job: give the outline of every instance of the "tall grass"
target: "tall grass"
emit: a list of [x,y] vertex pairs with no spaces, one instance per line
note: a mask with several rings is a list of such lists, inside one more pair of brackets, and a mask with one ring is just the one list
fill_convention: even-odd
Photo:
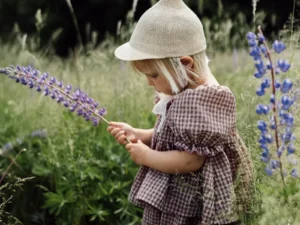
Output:
[[[9,156],[16,155],[22,147],[28,149],[19,158],[4,181],[9,183],[19,177],[23,178],[32,176],[36,178],[25,183],[23,191],[16,191],[12,204],[6,209],[26,224],[84,225],[89,224],[140,224],[141,211],[126,201],[130,186],[138,167],[132,163],[125,149],[117,143],[106,131],[106,123],[95,127],[74,115],[49,98],[18,84],[2,76],[0,80],[0,147],[9,142],[13,143],[14,148],[9,151]],[[37,69],[48,72],[65,82],[80,88],[107,108],[108,113],[105,119],[126,122],[136,127],[147,128],[153,127],[156,117],[150,112],[153,106],[154,94],[152,89],[148,87],[145,77],[134,74],[126,64],[115,59],[113,52],[116,46],[107,40],[104,47],[91,51],[87,55],[76,58],[76,63],[72,60],[63,60],[27,50],[26,46],[15,43],[11,45],[0,45],[0,68],[13,64],[33,64]],[[254,93],[258,84],[253,77],[253,63],[246,50],[234,50],[221,53],[208,51],[212,71],[221,84],[229,87],[236,96],[237,110],[237,128],[252,156],[256,170],[254,195],[251,209],[242,220],[243,224],[252,225],[267,225],[272,224],[285,225],[300,224],[300,219],[298,214],[300,198],[299,193],[299,180],[287,179],[289,195],[287,199],[283,197],[279,176],[268,177],[264,171],[264,166],[260,159],[260,150],[257,143],[258,137],[256,122],[260,118],[255,113],[255,107],[259,100]],[[295,80],[299,77],[300,55],[292,44],[285,54],[284,58],[292,58],[292,68],[288,75]],[[10,157],[0,156],[0,166],[2,173],[10,163]],[[47,130],[47,137],[32,137],[32,132],[38,130]],[[295,134],[298,138],[300,133],[298,125],[295,129]],[[18,138],[22,138],[22,143],[18,142]]]

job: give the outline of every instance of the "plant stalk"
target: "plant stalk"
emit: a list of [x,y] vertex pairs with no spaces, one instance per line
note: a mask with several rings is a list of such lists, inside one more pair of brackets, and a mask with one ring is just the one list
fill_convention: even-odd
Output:
[[8,173],[9,170],[14,163],[17,158],[21,153],[26,151],[26,149],[22,149],[15,157],[11,162],[10,164],[4,172],[0,180],[0,185],[1,183],[5,177]]
[[[59,88],[56,87],[52,85],[50,85],[44,81],[43,81],[41,85],[44,85],[52,89],[53,90],[55,90],[67,97],[73,101],[75,101],[79,104],[82,105],[82,102],[78,100],[76,100],[70,95],[63,91]],[[105,122],[109,125],[109,121],[104,118],[104,117],[99,115],[96,111],[91,109],[88,106],[87,109],[93,113],[96,116]],[[26,75],[28,74],[18,72],[16,75],[17,77],[21,76],[25,77],[29,79],[34,79],[37,83],[37,78],[32,76]],[[131,142],[126,136],[125,140],[129,143],[131,143]]]
[[[275,130],[274,128],[275,135],[275,140],[276,148],[277,152],[279,148],[278,127],[277,116],[276,111],[277,113],[276,104],[276,94],[274,69],[272,60],[270,52],[270,50],[266,41],[265,39],[263,42],[267,50],[267,56],[270,62],[271,68],[272,87],[272,93],[274,97],[274,101],[272,109],[273,111],[273,116],[275,124]],[[280,156],[278,156],[278,157],[280,168],[281,177],[284,187],[286,187],[286,185],[283,172],[283,164]],[[261,29],[261,26],[258,26],[259,33],[262,35],[263,35],[263,33]]]

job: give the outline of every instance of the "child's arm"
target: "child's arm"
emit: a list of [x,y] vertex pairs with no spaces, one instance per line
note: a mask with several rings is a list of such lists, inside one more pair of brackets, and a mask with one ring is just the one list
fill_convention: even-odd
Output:
[[142,129],[134,128],[136,134],[137,140],[140,140],[148,146],[152,145],[151,144],[152,137],[154,132],[154,128],[150,129]]
[[127,144],[127,141],[125,140],[126,136],[131,142],[137,142],[137,140],[140,140],[147,145],[150,146],[154,130],[153,128],[151,129],[142,129],[134,128],[128,124],[124,123],[116,122],[110,122],[109,126],[107,129],[108,132],[111,133],[120,144]]
[[132,143],[125,145],[129,152],[133,161],[139,165],[143,165],[162,172],[172,174],[181,174],[185,173],[194,172],[200,169],[205,161],[205,157],[195,154],[190,153],[186,151],[173,150],[171,151],[156,151],[151,149],[140,141],[137,143]]

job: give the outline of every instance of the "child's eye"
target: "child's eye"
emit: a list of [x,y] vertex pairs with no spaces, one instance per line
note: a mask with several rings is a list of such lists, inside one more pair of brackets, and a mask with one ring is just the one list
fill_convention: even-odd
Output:
[[154,75],[149,76],[154,79],[158,77],[158,74],[156,74]]

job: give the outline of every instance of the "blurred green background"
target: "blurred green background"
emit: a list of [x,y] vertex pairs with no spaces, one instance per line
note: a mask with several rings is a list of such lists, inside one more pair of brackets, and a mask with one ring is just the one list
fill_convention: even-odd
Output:
[[[127,197],[133,180],[138,168],[131,160],[124,147],[120,146],[106,131],[107,125],[103,123],[96,127],[68,111],[51,99],[14,82],[3,75],[0,78],[0,168],[2,175],[9,171],[1,184],[0,193],[2,200],[0,207],[0,224],[49,225],[117,225],[141,224],[142,211],[128,202]],[[82,31],[80,12],[88,12],[88,5],[104,3],[105,1],[86,1],[87,11],[75,10],[78,6],[76,1],[69,2],[74,10],[64,1],[25,1],[0,0],[0,68],[14,64],[25,65],[32,64],[42,72],[47,72],[68,84],[78,87],[108,109],[107,120],[122,121],[141,128],[152,128],[155,122],[155,116],[151,113],[154,97],[153,89],[147,86],[146,78],[135,74],[127,64],[116,59],[112,53],[118,45],[128,40],[137,18],[130,9],[133,2],[117,1],[110,2],[124,16],[112,21],[123,21],[119,29],[106,30],[101,33],[91,24],[87,39]],[[255,31],[257,23],[268,30],[272,27],[271,14],[259,1],[255,10],[252,6],[254,2],[249,1],[249,7],[243,11],[239,1],[219,1],[215,2],[190,0],[186,2],[201,16],[208,42],[208,54],[212,71],[221,84],[229,87],[236,96],[237,106],[237,124],[239,132],[250,151],[255,165],[255,189],[251,207],[247,213],[241,217],[242,224],[252,224],[299,225],[299,180],[286,176],[287,187],[284,189],[278,173],[269,178],[264,171],[265,166],[260,160],[261,151],[257,143],[259,134],[255,122],[261,118],[255,112],[256,105],[267,100],[256,96],[255,92],[260,82],[252,76],[255,71],[253,59],[248,55],[247,42],[245,36],[248,31]],[[290,7],[288,15],[281,27],[267,32],[269,43],[279,37],[287,44],[287,50],[279,56],[274,56],[274,60],[281,58],[288,59],[292,65],[291,70],[277,78],[283,79],[288,76],[294,81],[294,93],[299,89],[299,70],[300,66],[299,39],[300,32],[297,11],[298,1],[275,1],[281,8]],[[60,14],[66,10],[70,13],[67,22],[61,23],[61,27],[48,27],[51,19],[55,18],[60,21],[64,19]],[[96,17],[94,23],[108,28],[107,17],[96,19],[103,14],[99,11],[91,13]],[[293,108],[296,124],[299,120],[298,101]],[[26,150],[14,162],[14,158],[22,149]],[[299,136],[299,126],[295,126],[295,135]],[[148,8],[140,5],[139,13]],[[18,179],[33,177],[23,182]],[[141,1],[145,6],[151,2]],[[60,44],[68,46],[61,50]],[[123,3],[124,8],[116,7]],[[111,5],[100,5],[105,8]],[[286,168],[290,168],[286,160]],[[72,39],[67,39],[71,33]],[[255,14],[253,23],[253,10]],[[12,162],[12,167],[7,170]],[[10,202],[5,202],[11,197]],[[64,38],[64,32],[68,33]]]

